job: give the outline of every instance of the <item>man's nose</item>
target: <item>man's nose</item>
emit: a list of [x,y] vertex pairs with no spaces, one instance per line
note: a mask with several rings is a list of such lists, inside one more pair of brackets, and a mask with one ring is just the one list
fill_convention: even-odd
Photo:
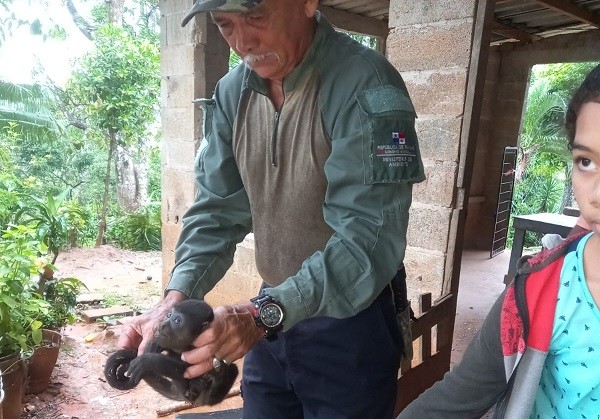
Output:
[[236,48],[238,52],[245,53],[249,53],[253,51],[256,45],[256,37],[252,34],[252,29],[247,27],[244,25],[239,25],[236,29],[235,37],[236,43]]

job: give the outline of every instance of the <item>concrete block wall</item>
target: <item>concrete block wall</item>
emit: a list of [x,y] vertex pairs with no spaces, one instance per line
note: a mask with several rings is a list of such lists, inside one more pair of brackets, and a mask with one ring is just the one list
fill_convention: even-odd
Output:
[[159,4],[161,12],[161,111],[163,131],[163,138],[161,151],[162,191],[163,286],[167,284],[174,262],[173,252],[181,229],[183,215],[192,203],[196,192],[194,184],[194,159],[200,143],[202,121],[202,112],[192,101],[196,98],[211,97],[216,82],[227,70],[229,50],[215,26],[209,23],[207,15],[198,15],[183,29],[179,23],[193,4],[193,0],[161,0]]
[[409,297],[414,301],[421,292],[431,292],[434,297],[440,297],[444,283],[452,274],[448,260],[452,258],[450,240],[455,240],[455,214],[461,192],[456,186],[460,168],[461,131],[463,121],[467,81],[471,54],[476,0],[428,0],[416,2],[392,0],[390,4],[390,32],[387,42],[387,55],[389,60],[402,74],[418,114],[417,127],[427,180],[415,186],[408,233],[408,247],[405,262],[409,279]]

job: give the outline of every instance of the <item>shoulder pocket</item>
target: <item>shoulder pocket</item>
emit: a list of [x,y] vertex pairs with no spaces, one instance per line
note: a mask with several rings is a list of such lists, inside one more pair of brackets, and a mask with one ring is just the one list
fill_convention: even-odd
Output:
[[425,178],[415,128],[416,113],[407,93],[403,90],[394,86],[386,85],[363,91],[356,97],[361,109],[361,120],[363,144],[363,154],[365,165],[365,183],[389,183],[400,182],[411,183],[422,182]]

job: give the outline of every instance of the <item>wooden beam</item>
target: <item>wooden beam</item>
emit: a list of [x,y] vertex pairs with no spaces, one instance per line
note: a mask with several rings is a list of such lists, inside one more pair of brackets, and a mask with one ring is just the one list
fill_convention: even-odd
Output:
[[570,1],[564,0],[535,0],[535,1],[561,13],[574,18],[582,22],[595,26],[596,28],[600,28],[600,15],[581,7]]
[[491,27],[491,32],[512,39],[519,41],[523,43],[530,43],[534,41],[542,39],[541,37],[527,32],[518,28],[510,26],[496,20],[493,20]]
[[389,33],[388,22],[378,19],[370,18],[324,6],[320,6],[319,9],[334,26],[338,28],[346,31],[379,37],[383,39],[387,38]]

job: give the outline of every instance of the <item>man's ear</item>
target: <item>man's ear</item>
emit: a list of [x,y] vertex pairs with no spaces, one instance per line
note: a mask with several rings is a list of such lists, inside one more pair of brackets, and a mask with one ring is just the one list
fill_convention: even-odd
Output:
[[313,18],[315,15],[319,4],[319,0],[304,0],[304,5],[305,15],[309,18]]

